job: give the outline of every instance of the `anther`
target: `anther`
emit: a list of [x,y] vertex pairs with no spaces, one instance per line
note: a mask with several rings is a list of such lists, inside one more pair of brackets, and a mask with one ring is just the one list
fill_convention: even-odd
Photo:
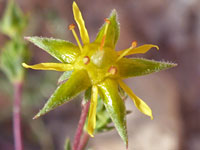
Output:
[[128,52],[137,47],[137,41],[133,41],[131,45],[128,49],[124,50],[124,52],[117,58],[116,63],[118,61],[125,56],[127,56],[125,55],[129,53]]
[[108,71],[111,75],[115,75],[117,72],[117,68],[113,66],[111,66]]
[[68,29],[72,31],[74,37],[81,51],[83,51],[83,49],[80,42],[78,37],[74,29],[75,29],[75,25],[74,24],[70,24],[68,28]]
[[70,24],[68,27],[69,30],[73,30],[75,28],[75,24]]
[[109,18],[105,18],[104,21],[109,24],[110,24],[110,20],[107,19]]
[[86,55],[83,59],[83,63],[87,65],[90,61],[90,58],[87,56]]
[[137,47],[137,41],[133,41],[131,47],[133,48]]
[[107,32],[109,24],[110,24],[110,20],[109,20],[106,18],[104,19],[106,23],[103,37],[102,36],[102,40],[100,46],[100,50],[103,50],[103,46],[104,46]]

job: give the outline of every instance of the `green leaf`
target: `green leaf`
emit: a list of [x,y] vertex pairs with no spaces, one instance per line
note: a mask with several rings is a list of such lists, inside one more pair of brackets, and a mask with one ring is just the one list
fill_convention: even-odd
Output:
[[3,18],[0,23],[0,28],[1,32],[2,32],[7,35],[11,37],[15,37],[21,35],[25,28],[26,28],[28,20],[28,17],[23,14],[23,13],[13,0],[9,0],[7,6],[7,7],[3,16]]
[[91,86],[90,80],[88,75],[86,71],[84,70],[80,70],[78,71],[74,71],[71,76],[67,82],[60,85],[52,95],[47,102],[40,112],[34,117],[34,119],[39,117],[42,115],[43,115],[57,107],[69,101],[79,94],[84,90]]
[[123,58],[118,62],[119,72],[119,76],[123,78],[127,78],[130,77],[146,75],[151,73],[158,72],[162,70],[163,70],[177,66],[177,64],[167,62],[163,62],[151,60],[140,58],[126,59],[128,58]]
[[107,110],[107,111],[112,119],[119,134],[127,146],[128,142],[127,132],[126,123],[126,113],[124,101],[121,98],[118,93],[118,86],[117,82],[111,79],[106,79],[105,81],[99,84],[98,85],[101,96],[103,99],[104,104]]
[[[109,18],[108,19],[110,22],[110,24],[109,24],[106,36],[105,42],[105,46],[106,46],[110,47],[114,49],[119,36],[119,24],[117,18],[117,14],[116,10],[113,10],[111,13]],[[99,34],[98,32],[97,37],[95,41],[97,43],[101,43],[102,39],[104,35],[104,31],[106,26],[106,23],[104,23],[104,24],[100,29]]]
[[58,80],[58,84],[59,84],[67,80],[67,78],[68,80],[71,75],[73,71],[67,71],[63,73]]
[[64,150],[71,150],[71,147],[70,140],[71,139],[67,138],[65,143]]
[[70,42],[58,39],[49,38],[35,37],[25,37],[25,39],[26,39],[33,43],[40,48],[44,50],[52,56],[56,58],[58,60],[64,63],[73,63],[78,55],[79,55],[80,51],[78,47],[79,46],[77,46]]
[[29,57],[29,56],[26,44],[22,41],[18,40],[12,40],[14,41],[7,42],[3,48],[0,58],[0,67],[3,72],[4,72],[11,82],[22,81],[24,77],[24,73],[25,69],[21,66],[22,62],[27,61]]

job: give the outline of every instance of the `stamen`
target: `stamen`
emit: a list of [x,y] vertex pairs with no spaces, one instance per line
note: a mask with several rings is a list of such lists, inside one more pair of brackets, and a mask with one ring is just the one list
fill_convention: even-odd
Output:
[[110,23],[110,22],[106,17],[105,22],[106,22],[103,38],[102,36],[102,40],[100,46],[100,50],[103,50],[103,47],[105,43],[106,34],[107,34],[108,27]]
[[122,57],[126,56],[126,54],[134,48],[137,47],[137,41],[133,41],[130,48],[129,48],[125,50],[124,51],[117,59],[116,62],[120,60]]
[[83,59],[84,64],[86,64],[86,65],[90,62],[90,58],[87,56],[86,55]]
[[82,53],[83,49],[82,46],[76,33],[74,29],[75,27],[75,25],[74,24],[70,24],[68,28],[68,29],[72,31],[73,35],[74,36],[81,51]]

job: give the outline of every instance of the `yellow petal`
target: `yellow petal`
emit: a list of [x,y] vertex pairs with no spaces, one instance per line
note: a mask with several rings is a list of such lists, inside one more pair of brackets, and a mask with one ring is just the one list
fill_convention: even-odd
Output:
[[80,34],[83,44],[86,44],[90,42],[89,37],[87,30],[85,26],[85,22],[84,21],[81,13],[76,3],[77,2],[73,2],[73,10],[74,18],[77,24],[78,24],[78,29],[79,27]]
[[128,51],[128,53],[124,56],[135,54],[141,54],[145,53],[151,49],[152,48],[157,48],[155,49],[159,50],[159,47],[156,45],[148,44],[146,44],[132,49],[131,50],[129,49],[122,50],[117,52],[119,56],[120,55],[124,53],[126,52],[124,51]]
[[140,111],[146,115],[151,117],[152,121],[153,119],[152,111],[151,109],[145,102],[135,95],[132,91],[122,80],[118,80],[118,82],[121,87],[131,98],[134,102],[136,106]]
[[70,64],[56,63],[42,63],[34,65],[28,65],[24,63],[22,63],[22,66],[26,68],[29,68],[39,70],[49,70],[62,71],[66,71],[73,70],[73,66]]
[[87,129],[88,133],[91,137],[95,137],[93,135],[94,130],[96,126],[96,112],[97,102],[98,94],[98,90],[97,86],[93,85],[95,86],[92,86],[92,94],[90,106],[88,121]]

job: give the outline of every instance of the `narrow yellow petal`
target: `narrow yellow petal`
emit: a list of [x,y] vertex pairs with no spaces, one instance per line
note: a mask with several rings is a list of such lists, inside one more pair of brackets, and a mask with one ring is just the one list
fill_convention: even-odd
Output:
[[136,106],[140,111],[146,115],[151,117],[152,121],[153,119],[152,111],[151,109],[145,102],[135,95],[132,91],[122,80],[118,80],[118,82],[121,87],[131,98],[134,102]]
[[42,63],[34,65],[28,65],[24,63],[22,63],[22,66],[26,68],[29,68],[39,70],[49,70],[62,71],[66,71],[73,70],[73,66],[70,64],[56,63]]
[[90,42],[90,41],[87,29],[86,29],[84,20],[83,19],[82,15],[76,3],[77,2],[73,2],[73,10],[74,18],[77,24],[78,24],[78,29],[79,27],[80,34],[83,44],[86,44]]
[[94,130],[96,126],[96,112],[97,102],[98,94],[98,90],[97,86],[93,85],[95,86],[92,86],[92,94],[90,106],[88,121],[87,129],[88,133],[91,137],[95,137],[93,135]]
[[135,54],[142,54],[147,52],[152,48],[157,48],[155,49],[159,50],[159,48],[157,45],[147,44],[146,44],[132,49],[131,50],[129,49],[121,50],[117,52],[118,54],[119,55],[120,55],[126,52],[127,50],[128,52],[128,54],[127,52],[125,56]]

